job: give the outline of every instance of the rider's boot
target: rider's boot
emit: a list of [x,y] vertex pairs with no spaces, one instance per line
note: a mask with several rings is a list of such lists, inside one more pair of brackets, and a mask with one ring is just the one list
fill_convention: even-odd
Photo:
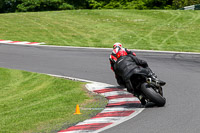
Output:
[[143,95],[139,95],[138,98],[143,106],[144,105],[146,104],[146,101]]
[[160,86],[163,86],[167,83],[157,78],[157,75],[153,72],[149,75],[151,76],[153,80],[157,81],[158,84],[160,84]]
[[134,96],[138,98],[143,106],[144,105],[147,103],[144,96],[139,92],[137,90],[134,92]]
[[128,92],[134,94],[134,89],[130,80],[129,80],[125,82],[125,86],[126,86]]
[[158,79],[157,81],[159,82],[157,83],[161,85],[159,86],[163,86],[167,83],[163,81]]

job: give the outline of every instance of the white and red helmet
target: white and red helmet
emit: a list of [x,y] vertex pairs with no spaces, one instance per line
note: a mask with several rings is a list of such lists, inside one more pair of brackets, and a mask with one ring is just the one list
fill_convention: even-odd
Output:
[[126,56],[127,54],[126,50],[123,48],[121,43],[115,43],[113,46],[113,53],[112,54],[116,56],[114,57],[118,58],[114,60],[116,60],[122,56]]
[[113,45],[113,49],[116,49],[114,48],[118,47],[122,48],[122,44],[120,43],[116,43]]

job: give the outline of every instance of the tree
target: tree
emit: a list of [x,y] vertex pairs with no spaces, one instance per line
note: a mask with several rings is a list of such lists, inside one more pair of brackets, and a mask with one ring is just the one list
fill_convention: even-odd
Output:
[[183,8],[183,7],[197,4],[200,4],[200,0],[173,0],[173,5],[174,9]]
[[172,0],[146,0],[145,5],[150,9],[163,9],[167,6],[172,4]]

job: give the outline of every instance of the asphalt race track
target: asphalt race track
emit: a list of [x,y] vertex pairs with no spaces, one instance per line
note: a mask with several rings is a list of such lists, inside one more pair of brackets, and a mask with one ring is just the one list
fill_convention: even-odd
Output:
[[[167,82],[167,84],[164,88],[164,95],[167,100],[165,107],[157,108],[159,107],[151,107],[147,108],[141,113],[132,119],[110,129],[103,131],[106,133],[174,133],[200,133],[200,127],[199,125],[200,121],[200,54],[167,53],[140,52],[136,51],[137,56],[147,61],[152,69],[158,76],[161,79]],[[0,44],[0,67],[10,68],[42,73],[54,74],[90,80],[107,83],[115,85],[117,84],[114,78],[114,74],[110,69],[109,60],[108,60],[111,50],[105,49],[93,49],[61,47],[22,46],[4,44]]]

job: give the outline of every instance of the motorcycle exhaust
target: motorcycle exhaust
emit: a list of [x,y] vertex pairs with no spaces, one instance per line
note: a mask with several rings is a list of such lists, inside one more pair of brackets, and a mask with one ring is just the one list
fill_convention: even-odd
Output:
[[147,83],[152,83],[152,79],[151,78],[147,78]]

